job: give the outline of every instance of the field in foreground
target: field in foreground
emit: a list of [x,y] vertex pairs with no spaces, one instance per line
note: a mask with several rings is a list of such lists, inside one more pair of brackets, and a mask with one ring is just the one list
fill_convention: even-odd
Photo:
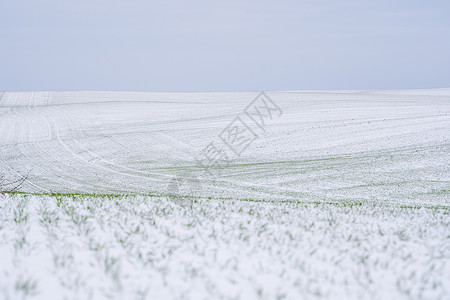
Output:
[[[354,298],[402,298],[447,299],[450,294],[450,142],[450,89],[406,91],[295,91],[266,93],[282,110],[282,115],[269,119],[263,131],[242,112],[257,93],[144,93],[74,92],[0,93],[0,172],[13,180],[30,173],[19,194],[0,195],[0,298],[18,299],[142,299],[172,298],[183,299],[239,298],[243,299]],[[190,172],[199,178],[200,187],[192,207],[185,208],[167,200],[171,179],[182,172]],[[243,118],[257,138],[237,156],[218,138],[237,116]],[[230,160],[219,165],[220,177],[207,176],[196,160],[211,142],[222,146]]]
[[24,296],[38,295],[40,299],[168,299],[230,299],[287,299],[312,298],[357,299],[363,298],[380,299],[444,299],[449,296],[450,261],[449,234],[450,210],[446,207],[387,206],[382,204],[354,203],[259,202],[232,200],[202,200],[187,209],[161,198],[138,196],[128,197],[74,196],[30,196],[14,195],[2,200],[0,214],[0,290],[3,299],[20,299]]

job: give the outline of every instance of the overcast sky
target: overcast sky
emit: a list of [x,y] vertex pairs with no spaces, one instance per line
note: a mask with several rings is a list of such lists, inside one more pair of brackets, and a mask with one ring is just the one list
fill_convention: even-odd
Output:
[[392,89],[450,87],[450,0],[407,1],[400,0],[362,1],[308,1],[294,0],[266,1],[226,0],[220,1],[122,0],[46,0],[40,1],[0,0],[0,90],[13,91],[52,90],[191,91],[242,91],[320,89]]

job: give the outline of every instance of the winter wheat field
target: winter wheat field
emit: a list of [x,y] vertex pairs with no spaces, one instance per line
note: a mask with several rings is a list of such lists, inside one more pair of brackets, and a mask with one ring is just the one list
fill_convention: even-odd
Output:
[[0,299],[362,299],[450,299],[450,89],[425,90],[353,91],[299,91],[232,93],[18,92],[0,93],[0,173],[11,181],[27,177],[19,192],[0,195]]

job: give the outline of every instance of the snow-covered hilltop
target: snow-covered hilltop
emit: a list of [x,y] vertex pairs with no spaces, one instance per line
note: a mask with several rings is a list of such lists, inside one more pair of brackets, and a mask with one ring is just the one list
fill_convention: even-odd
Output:
[[[448,203],[448,189],[450,177],[450,89],[363,91],[294,91],[266,92],[268,96],[284,113],[271,119],[262,131],[243,111],[259,93],[151,93],[111,92],[5,92],[0,101],[0,164],[2,169],[16,175],[31,172],[24,190],[33,192],[126,193],[162,193],[172,177],[181,172],[190,171],[200,178],[205,195],[225,197],[339,200],[363,200],[440,203]],[[223,143],[219,136],[239,115],[256,136],[239,156]],[[227,154],[228,161],[219,165],[221,173],[213,180],[196,161],[211,142]]]

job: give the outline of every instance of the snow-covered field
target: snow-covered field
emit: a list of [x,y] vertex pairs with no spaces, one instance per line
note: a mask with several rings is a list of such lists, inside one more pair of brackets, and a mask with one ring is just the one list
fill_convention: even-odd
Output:
[[[290,91],[266,93],[284,112],[268,120],[264,130],[250,121],[243,112],[258,93],[166,93],[66,92],[0,93],[0,172],[13,180],[30,173],[21,190],[27,194],[0,195],[0,299],[11,299],[142,299],[174,298],[199,299],[223,298],[260,299],[334,298],[339,299],[376,298],[380,299],[399,298],[450,299],[450,89],[375,91]],[[199,179],[201,188],[192,207],[182,207],[167,199],[172,177],[189,171]],[[218,138],[237,115],[246,122],[257,137],[238,157]],[[211,142],[225,150],[229,160],[219,165],[220,176],[207,176],[196,161]]]

